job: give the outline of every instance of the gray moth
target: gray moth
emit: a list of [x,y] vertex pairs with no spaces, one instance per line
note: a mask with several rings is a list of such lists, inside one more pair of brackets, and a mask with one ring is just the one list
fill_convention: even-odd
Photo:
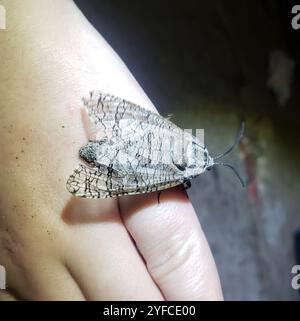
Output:
[[80,148],[79,154],[86,164],[80,164],[68,179],[66,185],[68,191],[76,196],[88,198],[104,198],[160,191],[181,184],[189,185],[190,180],[208,170],[217,164],[221,164],[229,167],[241,178],[230,164],[216,163],[215,160],[228,154],[238,143],[243,133],[243,123],[239,134],[236,138],[235,144],[225,153],[214,158],[210,156],[208,150],[198,138],[183,130],[167,119],[140,106],[118,97],[97,91],[92,91],[88,100],[84,98],[84,104],[91,122],[96,130],[104,134],[101,139],[90,140],[86,145]]

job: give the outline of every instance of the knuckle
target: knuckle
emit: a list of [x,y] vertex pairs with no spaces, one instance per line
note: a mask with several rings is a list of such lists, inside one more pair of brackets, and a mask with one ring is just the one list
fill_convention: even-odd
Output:
[[154,250],[156,252],[152,255],[152,259],[148,264],[148,268],[151,273],[156,279],[161,280],[167,277],[172,275],[177,272],[181,269],[185,269],[189,265],[193,264],[194,259],[197,255],[200,246],[196,234],[192,233],[187,230],[183,231],[179,231],[161,242]]

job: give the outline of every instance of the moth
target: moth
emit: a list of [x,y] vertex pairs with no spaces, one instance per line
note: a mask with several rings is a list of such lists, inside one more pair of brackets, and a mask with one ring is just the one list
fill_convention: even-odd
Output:
[[97,91],[92,91],[88,99],[84,99],[84,104],[91,122],[97,131],[103,133],[103,138],[91,140],[79,150],[79,156],[86,162],[78,167],[68,179],[66,185],[68,191],[76,196],[88,198],[104,198],[160,191],[182,184],[190,186],[190,180],[217,165],[223,165],[231,168],[243,184],[242,180],[238,173],[231,165],[223,163],[217,163],[216,160],[229,154],[239,142],[244,133],[244,125],[243,123],[233,145],[224,153],[215,157],[211,157],[206,147],[198,138],[183,130],[167,119],[140,106],[118,97]]

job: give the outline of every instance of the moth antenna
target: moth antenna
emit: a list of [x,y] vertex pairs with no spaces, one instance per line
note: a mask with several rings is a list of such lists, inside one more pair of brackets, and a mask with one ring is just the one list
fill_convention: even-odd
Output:
[[245,188],[245,183],[244,181],[238,172],[232,165],[225,163],[214,163],[214,165],[220,165],[228,167],[233,171],[240,181],[243,188],[244,186]]
[[215,160],[219,159],[226,156],[238,145],[244,134],[245,126],[244,122],[242,122],[241,125],[240,129],[235,139],[235,141],[234,143],[228,150],[221,154],[213,158]]

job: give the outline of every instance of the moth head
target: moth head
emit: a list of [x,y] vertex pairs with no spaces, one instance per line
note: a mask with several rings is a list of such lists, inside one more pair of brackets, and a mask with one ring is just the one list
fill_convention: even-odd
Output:
[[79,151],[79,154],[82,159],[83,159],[88,163],[93,163],[96,161],[97,157],[97,143],[94,142],[90,142],[84,146],[81,147]]
[[206,148],[205,147],[204,154],[204,162],[206,170],[211,170],[214,165],[215,165],[214,158],[210,156]]

